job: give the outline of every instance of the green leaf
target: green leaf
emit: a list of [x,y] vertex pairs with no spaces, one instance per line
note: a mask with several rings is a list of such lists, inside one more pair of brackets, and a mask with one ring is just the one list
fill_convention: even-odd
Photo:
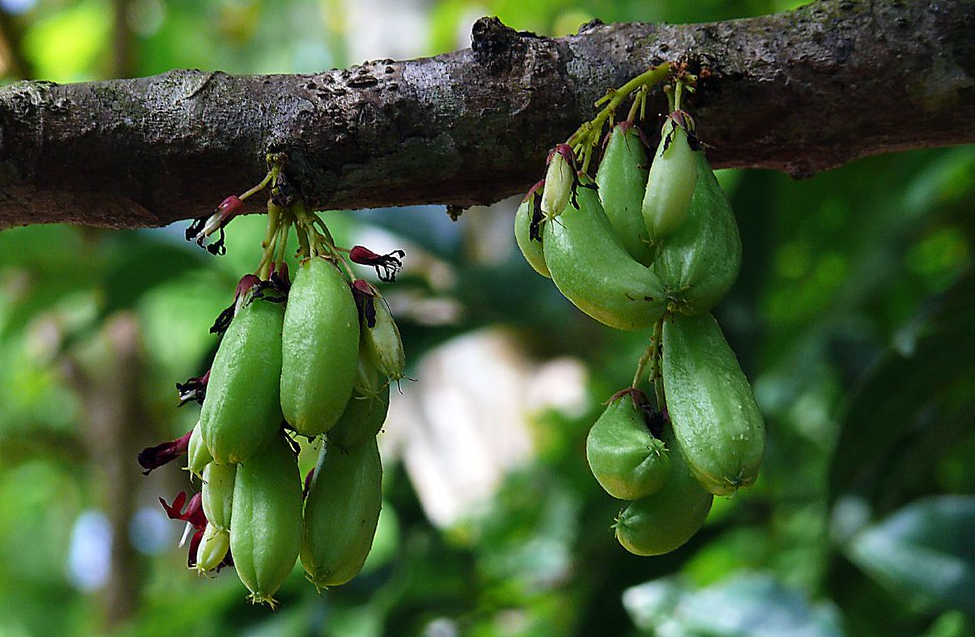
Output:
[[100,57],[106,53],[109,47],[112,24],[112,5],[104,0],[86,0],[74,3],[31,25],[25,35],[23,44],[26,54],[34,65],[37,77],[58,82],[70,82],[96,79],[96,65]]
[[949,609],[960,610],[975,616],[975,545],[972,541],[972,530],[975,526],[975,496],[942,496],[927,498],[905,507],[878,524],[869,527],[854,537],[846,548],[849,557],[859,566],[896,592],[928,601]]
[[831,605],[810,603],[801,592],[786,586],[770,575],[761,573],[745,573],[696,591],[678,578],[662,578],[625,590],[622,601],[637,627],[661,635],[678,635],[692,637],[778,637],[785,634],[794,637],[831,637],[843,634],[835,609]]
[[[975,320],[975,278],[970,271],[940,299],[936,308],[918,322],[911,332],[905,332],[897,348],[890,348],[857,388],[853,390],[840,418],[841,431],[830,471],[831,501],[845,493],[854,492],[866,497],[880,515],[888,513],[917,498],[943,489],[937,477],[951,451],[972,442],[971,414],[975,412],[975,340],[970,337]],[[960,485],[966,479],[962,475],[954,481]]]

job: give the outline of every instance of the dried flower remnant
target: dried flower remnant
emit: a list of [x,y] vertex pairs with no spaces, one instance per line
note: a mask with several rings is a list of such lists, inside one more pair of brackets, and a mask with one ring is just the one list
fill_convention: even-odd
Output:
[[542,239],[541,229],[542,224],[545,219],[541,206],[542,196],[541,194],[545,185],[545,180],[543,179],[534,184],[525,196],[524,201],[529,201],[530,205],[531,213],[529,229],[529,239],[541,243]]
[[203,376],[190,378],[184,383],[176,383],[176,387],[179,399],[179,408],[190,402],[194,401],[202,405],[205,397],[207,383],[208,383],[210,373],[209,369]]
[[208,331],[212,334],[221,334],[226,331],[237,312],[244,302],[253,297],[248,292],[259,289],[262,283],[258,276],[251,274],[247,274],[242,277],[238,283],[235,292],[233,303],[223,310]]
[[368,328],[375,328],[376,320],[375,298],[379,293],[372,284],[363,279],[356,279],[351,285],[353,296],[361,319]]

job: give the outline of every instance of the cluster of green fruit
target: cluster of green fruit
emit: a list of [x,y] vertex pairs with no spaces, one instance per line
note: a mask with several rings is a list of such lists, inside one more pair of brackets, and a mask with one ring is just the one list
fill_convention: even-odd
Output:
[[[232,564],[254,602],[270,603],[299,557],[309,579],[318,589],[343,584],[359,573],[370,550],[380,514],[382,469],[377,439],[388,411],[390,384],[402,378],[405,360],[400,333],[377,287],[353,276],[346,260],[376,266],[381,275],[400,265],[396,255],[377,255],[359,245],[347,251],[335,248],[323,224],[296,202],[277,206],[274,188],[269,206],[271,226],[258,275],[248,274],[238,284],[233,305],[224,312],[210,331],[224,332],[208,374],[178,386],[183,403],[195,400],[202,403],[199,422],[176,451],[188,454],[188,470],[203,482],[184,513],[185,493],[166,508],[171,517],[185,520],[197,530],[190,547],[190,565],[204,573]],[[322,436],[318,463],[302,483],[297,460],[300,436],[312,442]],[[296,226],[300,241],[299,264],[291,284],[283,256],[290,226]],[[162,463],[151,448],[139,458],[149,470]]]
[[[536,271],[552,280],[563,295],[587,315],[611,327],[627,330],[653,328],[650,346],[640,362],[632,386],[614,395],[589,434],[586,451],[593,474],[611,496],[632,502],[615,521],[616,536],[623,546],[635,554],[654,555],[672,551],[688,540],[703,524],[715,495],[727,495],[755,483],[764,453],[764,424],[750,386],[711,312],[737,278],[741,256],[741,245],[734,214],[696,138],[694,120],[679,108],[680,82],[676,101],[662,126],[660,143],[649,163],[643,138],[631,120],[618,123],[610,132],[594,181],[585,174],[589,161],[587,141],[558,145],[550,156],[546,178],[531,190],[515,215],[515,236],[523,255]],[[638,387],[647,366],[657,409]],[[583,170],[577,170],[577,155],[583,155]]]

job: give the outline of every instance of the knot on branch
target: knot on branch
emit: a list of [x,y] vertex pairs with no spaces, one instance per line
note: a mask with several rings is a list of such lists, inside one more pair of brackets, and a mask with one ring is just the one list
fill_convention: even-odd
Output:
[[519,32],[503,24],[499,18],[493,16],[480,18],[472,27],[472,50],[478,63],[486,68],[493,74],[501,74],[510,70],[517,58],[523,57],[527,45],[526,39],[537,39],[541,37],[529,32]]

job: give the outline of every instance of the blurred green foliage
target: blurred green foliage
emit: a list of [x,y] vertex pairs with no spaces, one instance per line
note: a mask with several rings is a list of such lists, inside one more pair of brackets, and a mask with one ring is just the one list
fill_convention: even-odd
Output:
[[[140,446],[179,436],[196,422],[192,406],[174,410],[173,383],[200,373],[216,345],[206,328],[228,301],[237,278],[257,264],[263,219],[239,218],[228,230],[228,256],[215,259],[182,240],[182,228],[118,232],[47,225],[0,232],[0,635],[226,635],[662,635],[919,635],[957,637],[975,635],[975,464],[975,359],[972,251],[975,234],[975,147],[871,157],[798,183],[776,173],[753,171],[720,174],[738,215],[745,252],[740,281],[716,312],[750,379],[767,420],[769,444],[764,472],[754,490],[717,501],[705,528],[680,551],[660,558],[636,558],[620,549],[608,528],[620,507],[600,490],[586,466],[583,440],[604,399],[628,382],[646,336],[611,332],[581,316],[511,250],[489,261],[471,247],[475,210],[453,225],[439,208],[326,215],[338,239],[379,228],[450,270],[447,283],[409,275],[394,288],[413,300],[448,299],[463,309],[460,320],[432,325],[404,317],[399,323],[412,361],[452,336],[499,324],[517,334],[536,358],[577,355],[589,369],[588,406],[582,414],[541,413],[532,422],[537,456],[509,477],[485,511],[450,530],[438,530],[428,521],[402,464],[387,465],[385,510],[367,571],[350,583],[319,598],[297,570],[280,593],[280,611],[249,607],[233,572],[199,580],[185,569],[174,523],[163,521],[155,499],[186,488],[185,477],[171,466],[133,480],[131,536],[113,540],[134,548],[133,608],[109,630],[104,584],[91,584],[92,565],[71,566],[85,540],[78,520],[99,520],[119,504],[108,500],[107,458],[97,456],[85,420],[87,393],[77,371],[113,316],[135,316],[141,330],[140,421],[123,423]],[[330,0],[39,0],[2,5],[22,39],[13,52],[36,77],[64,82],[193,67],[241,73],[306,72],[358,62],[366,38],[366,25],[410,42],[416,56],[462,47],[473,19],[492,13],[516,28],[560,36],[588,20],[692,22],[756,15],[795,7],[793,0],[709,0],[704,2],[549,0],[535,2],[438,0],[406,4],[425,28],[413,32],[382,25],[384,4]],[[117,7],[132,62],[122,69],[112,47]],[[112,461],[136,475],[134,456]]]

